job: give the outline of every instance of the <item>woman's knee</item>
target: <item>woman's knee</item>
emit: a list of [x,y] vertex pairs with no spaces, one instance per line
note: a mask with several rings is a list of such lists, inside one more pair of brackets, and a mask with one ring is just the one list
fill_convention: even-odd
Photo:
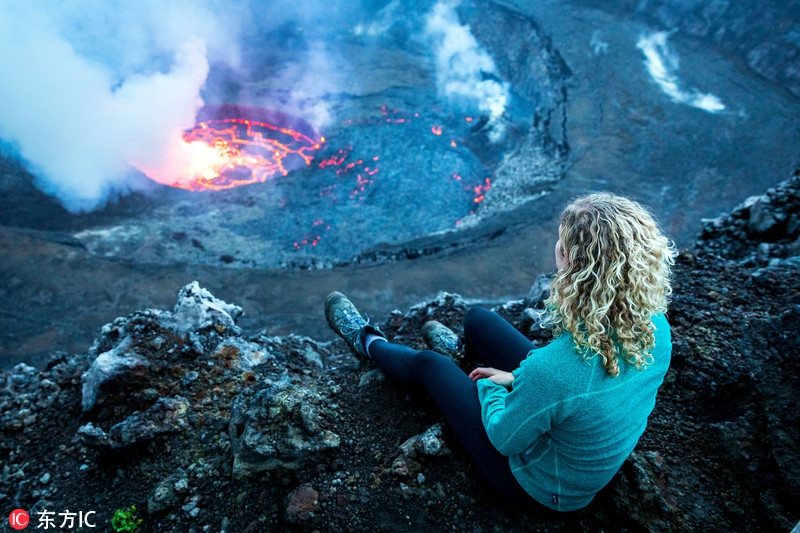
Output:
[[464,332],[465,337],[469,338],[470,332],[478,331],[484,327],[487,320],[492,314],[492,312],[482,307],[472,307],[466,313],[463,324]]

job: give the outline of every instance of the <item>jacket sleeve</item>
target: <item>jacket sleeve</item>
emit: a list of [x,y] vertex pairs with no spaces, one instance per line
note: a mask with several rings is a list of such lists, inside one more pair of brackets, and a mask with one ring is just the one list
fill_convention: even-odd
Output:
[[478,380],[477,385],[483,423],[490,441],[499,452],[507,456],[517,455],[526,451],[546,432],[551,428],[553,423],[552,416],[554,411],[553,398],[543,392],[542,382],[537,385],[530,375],[530,362],[526,360],[514,373],[515,377],[511,391],[486,379]]

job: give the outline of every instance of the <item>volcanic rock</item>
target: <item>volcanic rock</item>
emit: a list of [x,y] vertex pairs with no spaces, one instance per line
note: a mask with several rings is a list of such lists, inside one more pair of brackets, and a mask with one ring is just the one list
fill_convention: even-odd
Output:
[[130,339],[126,337],[123,341],[112,349],[97,356],[89,369],[83,374],[83,394],[82,405],[84,411],[89,411],[94,407],[103,387],[113,388],[117,378],[123,383],[128,383],[134,380],[140,380],[145,377],[149,369],[149,364],[147,360],[135,354],[125,351],[130,345]]
[[192,282],[180,291],[173,313],[164,317],[162,323],[177,334],[199,333],[211,329],[221,333],[231,330],[234,335],[240,335],[241,331],[235,323],[243,314],[242,308],[234,304],[229,304],[214,297],[208,290],[201,288],[197,282]]
[[142,412],[136,411],[121,422],[111,427],[107,433],[90,422],[78,429],[78,436],[89,446],[99,449],[106,448],[116,449],[121,448],[152,439],[161,434],[183,431],[188,425],[186,420],[189,403],[185,398],[177,396],[173,398],[160,398],[149,410]]
[[763,266],[773,259],[785,259],[800,254],[800,182],[800,171],[796,170],[792,176],[759,196],[749,198],[729,213],[704,223],[697,247],[701,249],[706,249],[723,258],[730,260],[741,260],[747,266]]
[[633,452],[626,462],[625,467],[621,474],[613,496],[615,503],[621,508],[630,509],[633,514],[632,518],[634,522],[642,525],[647,524],[650,531],[668,531],[673,528],[676,522],[683,527],[687,524],[680,524],[680,515],[676,507],[674,498],[670,493],[671,488],[668,482],[669,469],[663,458],[657,451],[639,451]]
[[300,386],[291,383],[285,378],[275,382],[268,382],[260,389],[246,389],[234,400],[231,409],[230,436],[234,458],[233,471],[236,476],[244,476],[278,468],[297,469],[314,456],[339,447],[341,437],[327,428],[334,415],[326,405],[327,397],[314,390],[313,382]]
[[444,439],[443,429],[441,424],[437,424],[427,429],[424,433],[410,438],[400,445],[400,449],[407,458],[415,459],[418,455],[446,455],[450,453],[445,444]]
[[320,496],[318,492],[311,486],[307,484],[303,484],[291,493],[285,510],[285,514],[288,521],[293,524],[298,524],[305,528],[312,527],[320,522],[319,510],[321,509],[319,500]]
[[177,471],[156,485],[148,497],[148,503],[147,508],[149,514],[155,514],[173,507],[178,500],[178,495],[186,490],[187,480],[187,473],[180,467]]

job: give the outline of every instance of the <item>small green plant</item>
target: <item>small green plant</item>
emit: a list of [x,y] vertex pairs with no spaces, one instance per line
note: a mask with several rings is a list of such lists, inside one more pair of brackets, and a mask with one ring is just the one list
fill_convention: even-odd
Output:
[[116,510],[111,520],[111,524],[115,532],[132,532],[136,530],[143,519],[138,519],[135,513],[136,509],[135,505],[133,505],[127,509],[120,509]]

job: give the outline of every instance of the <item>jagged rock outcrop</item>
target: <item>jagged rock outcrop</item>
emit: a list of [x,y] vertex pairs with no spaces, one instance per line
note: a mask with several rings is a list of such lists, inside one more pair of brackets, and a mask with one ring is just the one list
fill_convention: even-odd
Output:
[[800,169],[790,178],[761,195],[749,198],[730,213],[705,222],[697,245],[697,249],[704,249],[726,259],[740,261],[745,266],[764,266],[794,257],[800,256]]
[[[243,314],[240,307],[218,299],[194,282],[181,289],[173,312],[150,310],[119,319],[104,328],[90,353],[99,353],[83,376],[83,408],[90,420],[77,430],[81,441],[94,449],[120,449],[152,439],[161,434],[181,432],[189,427],[188,418],[204,416],[205,406],[213,405],[222,420],[227,417],[234,476],[244,476],[276,468],[295,469],[316,454],[339,447],[340,437],[328,429],[330,419],[337,415],[326,404],[334,394],[324,382],[308,376],[323,369],[322,348],[312,340],[294,336],[275,339],[262,334],[253,339],[242,338],[236,321]],[[105,431],[99,423],[124,418]],[[126,407],[143,406],[129,414]],[[124,391],[128,401],[121,402],[119,394]]]
[[337,416],[327,405],[328,395],[318,391],[315,383],[292,384],[287,377],[275,382],[268,382],[257,390],[247,389],[235,398],[231,407],[230,436],[234,456],[233,473],[237,476],[251,475],[266,470],[281,468],[296,469],[316,455],[340,447],[340,436],[328,429],[331,418]]
[[189,427],[186,419],[189,403],[187,399],[179,396],[171,398],[160,398],[148,409],[144,411],[136,411],[121,422],[111,427],[107,433],[97,426],[90,422],[79,428],[77,433],[79,437],[86,445],[98,449],[108,448],[113,449],[124,448],[131,445],[150,440],[161,434],[179,432]]

